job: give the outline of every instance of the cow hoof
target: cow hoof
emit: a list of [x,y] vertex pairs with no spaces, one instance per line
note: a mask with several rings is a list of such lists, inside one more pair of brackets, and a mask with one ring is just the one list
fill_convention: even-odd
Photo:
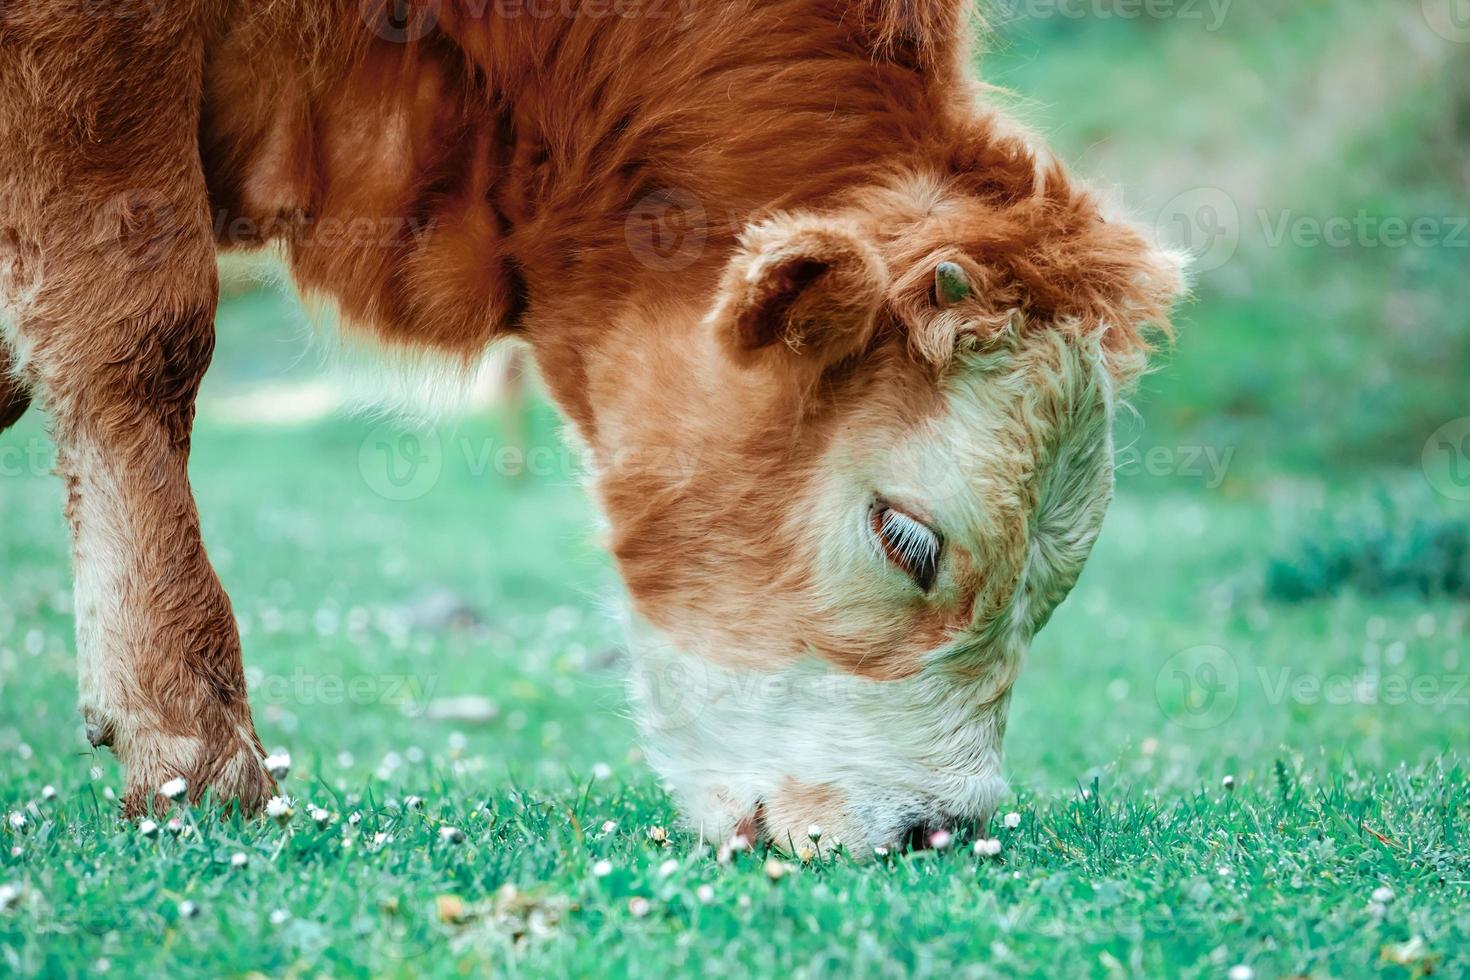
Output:
[[133,818],[151,811],[159,814],[176,802],[198,803],[207,793],[216,805],[235,806],[248,816],[259,812],[278,787],[264,766],[262,749],[252,735],[247,738],[242,733],[225,739],[209,740],[139,733],[125,740],[119,739],[114,749],[127,768],[126,789],[123,798],[123,814]]

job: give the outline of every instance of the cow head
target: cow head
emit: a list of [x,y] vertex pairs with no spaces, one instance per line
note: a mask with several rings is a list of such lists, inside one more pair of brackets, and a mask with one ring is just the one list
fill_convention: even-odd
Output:
[[999,758],[1009,695],[1031,639],[1074,584],[1094,540],[1113,489],[1111,426],[1118,397],[1143,366],[1143,325],[1163,322],[1180,285],[1180,264],[1126,224],[1107,219],[1091,194],[1028,155],[1023,166],[951,167],[878,180],[817,211],[776,213],[747,226],[707,288],[690,298],[667,288],[643,298],[629,330],[610,323],[595,364],[582,373],[613,551],[631,594],[636,698],[650,756],[696,825],[711,839],[738,833],[800,846],[813,823],[858,854],[951,821],[988,818],[1004,788]]

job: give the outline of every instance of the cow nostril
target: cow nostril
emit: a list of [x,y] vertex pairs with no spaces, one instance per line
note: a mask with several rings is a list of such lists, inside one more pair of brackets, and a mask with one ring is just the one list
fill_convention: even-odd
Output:
[[931,848],[931,829],[927,823],[921,823],[911,826],[904,834],[901,842],[904,850],[914,851],[925,850]]

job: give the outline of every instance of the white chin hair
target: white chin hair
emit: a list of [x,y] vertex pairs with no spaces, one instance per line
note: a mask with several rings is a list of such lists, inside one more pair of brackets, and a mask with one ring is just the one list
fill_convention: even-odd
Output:
[[949,672],[938,657],[911,679],[878,682],[847,674],[812,656],[772,673],[722,667],[672,647],[658,631],[633,617],[627,623],[633,661],[630,693],[651,764],[669,784],[690,823],[706,840],[723,841],[786,785],[823,786],[842,800],[843,843],[857,853],[898,841],[909,827],[955,820],[987,820],[1009,788],[1001,774],[1001,746],[1011,681],[1019,669],[1024,649],[1010,650],[1000,671],[982,671],[971,681]]

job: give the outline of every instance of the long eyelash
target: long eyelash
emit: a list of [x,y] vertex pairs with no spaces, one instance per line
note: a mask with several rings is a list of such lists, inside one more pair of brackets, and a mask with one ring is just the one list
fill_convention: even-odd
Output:
[[897,511],[886,507],[882,510],[878,529],[881,538],[895,560],[925,590],[931,587],[936,574],[941,542],[932,530],[921,523]]

